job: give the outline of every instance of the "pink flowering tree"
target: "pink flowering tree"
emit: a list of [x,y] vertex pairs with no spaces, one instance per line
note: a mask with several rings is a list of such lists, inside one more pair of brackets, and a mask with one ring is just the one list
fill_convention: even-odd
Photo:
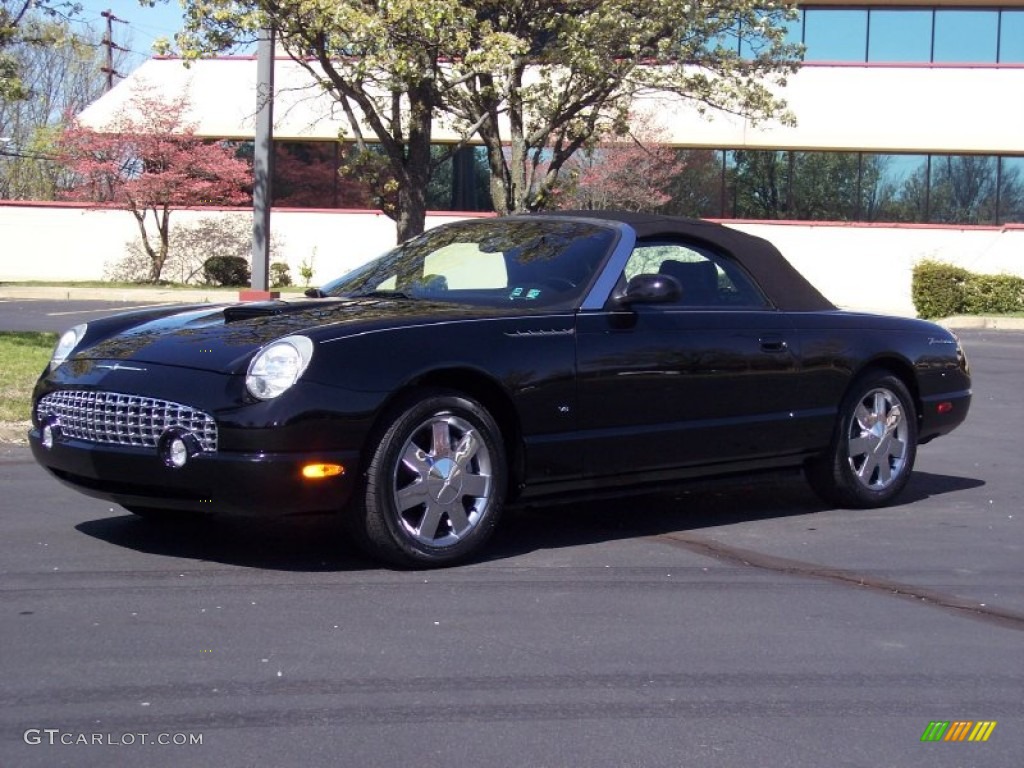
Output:
[[579,152],[565,164],[567,181],[553,191],[553,207],[594,210],[607,209],[623,209],[635,211],[653,211],[671,202],[673,181],[686,170],[686,164],[675,149],[660,143],[664,138],[665,132],[652,126],[647,118],[631,116],[631,133],[619,138],[605,141],[590,149]]
[[245,204],[251,200],[252,172],[248,163],[236,157],[234,149],[223,143],[209,141],[195,135],[195,126],[186,120],[189,104],[184,95],[165,101],[144,86],[134,91],[131,100],[104,125],[93,129],[73,119],[59,141],[59,153],[74,175],[73,185],[64,196],[69,199],[103,204],[128,210],[137,222],[143,249],[150,259],[149,281],[158,282],[168,257],[171,215],[175,208],[217,205],[228,206]]

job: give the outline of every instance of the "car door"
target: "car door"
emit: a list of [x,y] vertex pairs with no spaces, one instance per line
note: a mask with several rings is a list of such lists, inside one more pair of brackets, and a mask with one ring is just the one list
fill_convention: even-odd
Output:
[[802,441],[793,417],[799,375],[797,337],[786,315],[772,307],[738,264],[699,245],[678,242],[639,243],[627,263],[618,290],[634,275],[655,273],[670,276],[680,283],[682,297],[671,303],[621,305],[612,300],[602,311],[582,312],[578,319],[579,422],[586,437],[588,474],[595,476],[754,460],[798,452]]

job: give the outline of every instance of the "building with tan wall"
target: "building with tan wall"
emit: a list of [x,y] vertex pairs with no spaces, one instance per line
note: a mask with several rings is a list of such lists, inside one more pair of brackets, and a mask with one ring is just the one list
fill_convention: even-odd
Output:
[[[701,173],[686,182],[703,186],[699,202],[676,212],[715,218],[768,236],[832,298],[842,305],[909,312],[910,268],[923,257],[950,260],[976,271],[1024,273],[1024,37],[1024,0],[937,2],[904,1],[899,3],[805,3],[789,37],[806,45],[805,63],[782,92],[797,118],[797,125],[758,124],[723,113],[704,120],[690,106],[664,97],[639,103],[660,125],[659,139],[679,149]],[[124,213],[0,206],[0,281],[59,274],[94,278],[132,236],[133,221]],[[176,59],[152,58],[83,114],[83,119],[100,125],[123,105],[137,82],[144,81],[170,93],[187,93],[199,135],[245,142],[253,139],[257,63],[250,57],[201,60],[186,68]],[[307,185],[296,193],[287,183],[278,186],[273,225],[280,236],[284,258],[295,267],[317,249],[317,277],[322,279],[377,253],[394,242],[389,220],[375,211],[354,212],[342,186],[329,181],[327,187]],[[317,165],[335,165],[344,151],[345,118],[331,98],[308,86],[308,74],[283,57],[276,62],[275,140],[286,157],[308,166],[310,180]],[[487,207],[483,190],[454,189],[435,202],[434,222]],[[39,250],[41,230],[56,240],[43,258],[14,256]],[[182,222],[201,215],[239,215],[234,213],[189,211],[176,214]],[[458,139],[440,123],[434,134],[439,143]],[[876,287],[870,297],[858,287],[870,276]],[[458,155],[457,163],[474,164],[473,150]],[[842,173],[841,181],[814,183],[831,173]],[[451,178],[474,178],[453,168]],[[58,223],[42,226],[39,217]]]

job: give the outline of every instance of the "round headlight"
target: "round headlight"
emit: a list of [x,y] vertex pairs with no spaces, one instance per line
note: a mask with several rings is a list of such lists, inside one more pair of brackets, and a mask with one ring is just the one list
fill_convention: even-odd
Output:
[[60,338],[53,353],[50,364],[50,369],[53,370],[66,360],[71,353],[80,342],[84,336],[87,328],[87,324],[80,324],[66,331]]
[[311,359],[313,351],[313,342],[306,336],[289,336],[267,345],[255,356],[249,366],[246,381],[247,390],[255,397],[264,400],[278,397],[295,383],[305,370]]

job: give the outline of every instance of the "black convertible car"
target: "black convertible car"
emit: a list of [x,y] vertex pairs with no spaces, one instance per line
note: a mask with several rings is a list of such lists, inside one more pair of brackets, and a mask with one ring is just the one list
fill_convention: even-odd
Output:
[[637,488],[689,478],[801,466],[815,490],[836,506],[873,507],[890,503],[908,483],[918,445],[949,432],[966,418],[971,398],[969,371],[959,343],[949,331],[925,321],[838,311],[767,242],[718,224],[652,215],[588,212],[477,219],[437,227],[298,300],[148,309],[79,325],[64,334],[35,390],[30,444],[37,460],[64,483],[146,517],[172,517],[190,512],[262,515],[338,512],[364,548],[396,564],[428,566],[453,563],[479,550],[512,500]]

